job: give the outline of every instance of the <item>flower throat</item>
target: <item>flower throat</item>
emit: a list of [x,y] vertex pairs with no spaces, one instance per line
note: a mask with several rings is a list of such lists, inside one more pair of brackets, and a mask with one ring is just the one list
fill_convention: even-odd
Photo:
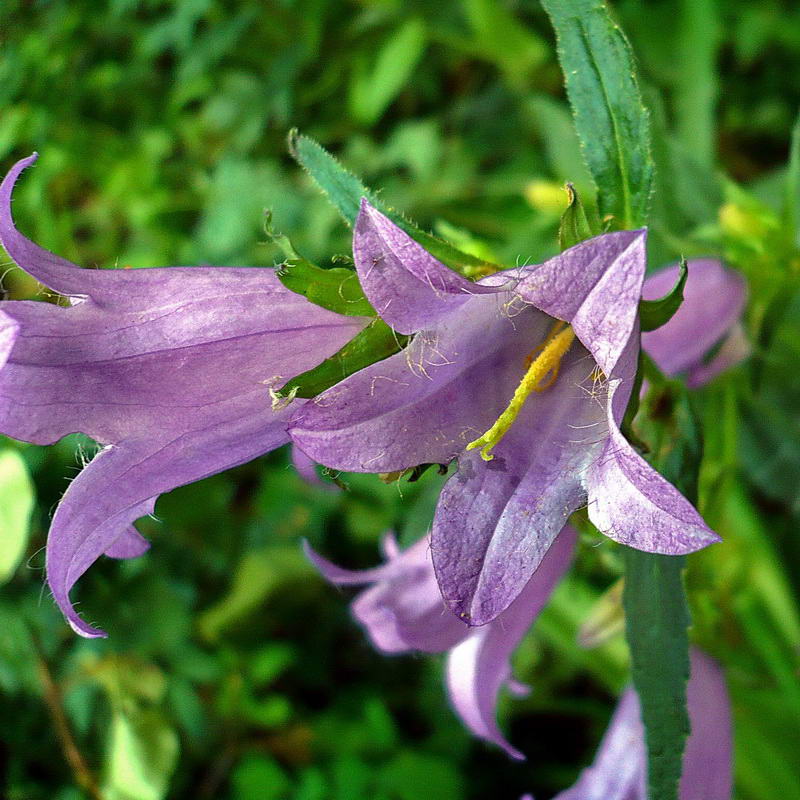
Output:
[[[574,330],[563,321],[557,320],[552,327],[545,341],[532,351],[526,360],[527,370],[508,405],[495,422],[484,434],[467,445],[466,450],[481,448],[481,458],[486,461],[491,461],[494,457],[491,452],[509,430],[530,394],[534,392],[542,392],[551,387],[557,378],[562,358],[566,354],[575,338]],[[538,356],[534,357],[536,352],[541,351]]]

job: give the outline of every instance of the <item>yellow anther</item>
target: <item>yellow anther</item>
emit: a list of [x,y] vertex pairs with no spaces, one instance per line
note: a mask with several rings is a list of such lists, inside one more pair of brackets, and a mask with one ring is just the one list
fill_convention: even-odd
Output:
[[550,387],[556,381],[562,357],[566,354],[575,338],[574,330],[563,322],[557,321],[551,330],[545,342],[533,351],[541,349],[541,353],[532,361],[520,383],[517,387],[510,402],[494,424],[482,436],[468,444],[466,449],[471,450],[480,447],[482,460],[489,461],[493,459],[491,451],[509,430],[530,394],[535,391],[540,392]]

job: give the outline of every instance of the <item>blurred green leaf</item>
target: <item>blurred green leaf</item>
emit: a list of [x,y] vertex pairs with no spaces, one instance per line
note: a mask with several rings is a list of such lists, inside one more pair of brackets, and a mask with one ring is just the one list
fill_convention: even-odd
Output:
[[378,51],[374,63],[367,66],[364,61],[359,62],[350,84],[349,105],[353,117],[362,124],[369,125],[377,121],[407,83],[424,51],[426,40],[426,32],[424,22],[417,17],[408,20],[393,32]]
[[464,790],[462,778],[449,764],[433,757],[409,751],[401,751],[387,765],[378,776],[378,785],[390,797],[400,800],[419,800],[420,787],[424,786],[427,794],[440,800],[460,800]]
[[680,14],[676,39],[679,48],[676,56],[682,63],[682,68],[676,71],[675,108],[677,134],[684,146],[704,169],[710,169],[714,162],[716,142],[716,127],[715,120],[718,85],[716,63],[720,39],[719,0],[681,0],[679,7]]
[[115,711],[112,717],[106,751],[106,767],[103,785],[104,797],[108,800],[161,800],[166,796],[171,776],[176,766],[179,752],[179,741],[177,735],[156,710],[141,710],[131,714]]
[[595,202],[596,187],[587,167],[573,119],[564,101],[557,101],[545,94],[537,94],[528,101],[527,106],[538,136],[543,146],[552,175],[561,182],[574,184],[583,202]]
[[788,230],[788,234],[794,247],[800,248],[800,113],[798,113],[792,130],[784,202],[784,220]]
[[24,460],[18,452],[10,448],[0,449],[0,583],[7,581],[14,573],[25,553],[29,537],[31,516],[35,501],[34,489]]
[[559,56],[578,134],[589,169],[598,188],[598,201],[601,214],[613,216],[618,226],[627,229],[643,225],[647,221],[654,171],[651,151],[648,115],[642,102],[637,83],[633,56],[628,42],[621,30],[612,20],[604,3],[593,0],[541,0],[556,30]]
[[235,800],[285,800],[292,785],[288,777],[275,760],[267,756],[253,753],[245,756],[234,769],[232,776]]
[[496,0],[462,0],[465,13],[474,38],[469,44],[469,51],[479,53],[485,58],[499,65],[514,84],[522,88],[530,78],[532,72],[546,61],[549,55],[549,49],[539,34],[525,27],[508,9],[503,2]]
[[215,605],[201,613],[198,622],[199,628],[205,638],[213,642],[230,626],[255,609],[280,587],[312,572],[311,564],[303,557],[299,547],[270,545],[262,549],[246,553],[234,572],[232,585],[227,595]]

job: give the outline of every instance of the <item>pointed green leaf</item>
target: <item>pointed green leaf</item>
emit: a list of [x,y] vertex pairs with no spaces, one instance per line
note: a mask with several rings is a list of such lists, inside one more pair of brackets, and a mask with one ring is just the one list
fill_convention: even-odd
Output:
[[[624,551],[625,565],[625,586],[623,598],[626,620],[626,634],[631,652],[633,681],[640,698],[647,740],[649,797],[661,800],[677,800],[685,741],[689,731],[689,720],[686,702],[686,686],[689,674],[688,631],[690,620],[683,579],[685,557],[647,553],[625,547]],[[638,420],[637,429],[649,446],[648,460],[690,500],[696,500],[698,472],[701,457],[699,432],[685,386],[681,382],[663,379],[659,382],[653,364],[644,359],[650,390],[642,402],[644,412]]]
[[366,197],[371,204],[387,216],[435,257],[453,269],[469,277],[478,277],[496,271],[499,267],[474,256],[462,252],[451,245],[421,230],[407,220],[402,215],[388,207],[352,173],[345,168],[317,142],[294,130],[289,133],[289,149],[292,156],[309,174],[338,210],[348,225],[353,226],[358,215],[361,198]]
[[313,369],[291,379],[280,389],[279,396],[286,397],[312,398],[359,370],[384,359],[400,351],[408,341],[409,337],[396,333],[380,319],[376,319],[335,354]]
[[625,547],[625,581],[623,600],[626,613],[626,631],[631,650],[633,681],[640,699],[647,740],[649,798],[661,800],[678,800],[678,784],[681,776],[683,751],[690,726],[687,710],[686,689],[689,675],[688,636],[689,615],[683,580],[685,557],[648,553]]
[[653,180],[653,165],[648,114],[642,102],[636,78],[634,61],[628,41],[610,16],[604,3],[593,0],[541,0],[556,31],[559,58],[585,159],[598,189],[599,207],[603,216],[613,216],[619,228],[634,228],[646,222]]
[[642,331],[652,331],[666,324],[677,311],[684,299],[684,290],[688,275],[688,266],[686,261],[683,257],[680,262],[680,272],[674,287],[664,296],[656,300],[641,300],[639,306],[639,314]]
[[0,451],[0,584],[11,577],[24,556],[28,541],[31,515],[34,504],[34,490],[25,462],[17,451],[9,448]]

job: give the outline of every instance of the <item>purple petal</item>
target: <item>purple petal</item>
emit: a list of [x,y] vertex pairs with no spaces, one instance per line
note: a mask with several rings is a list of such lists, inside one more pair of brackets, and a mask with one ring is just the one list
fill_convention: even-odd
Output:
[[532,309],[512,318],[505,304],[514,298],[509,292],[500,295],[471,298],[434,329],[418,333],[406,350],[354,374],[303,407],[292,421],[290,431],[293,441],[314,460],[332,468],[361,472],[386,472],[404,469],[422,463],[446,463],[463,451],[467,443],[485,431],[505,407],[525,371],[525,357],[546,335],[552,320]]
[[119,536],[129,536],[131,522],[153,511],[157,496],[175,487],[187,484],[245,462],[273,449],[286,441],[285,426],[286,412],[276,415],[251,396],[232,400],[196,416],[193,427],[159,439],[152,437],[133,439],[103,449],[71,483],[54,516],[47,545],[47,577],[55,599],[75,631],[87,637],[104,636],[103,632],[80,620],[69,600],[69,592],[74,584],[99,556],[110,550],[115,556],[120,554]]
[[558,378],[552,389],[530,398],[504,439],[494,448],[494,460],[485,463],[476,450],[459,456],[459,469],[442,490],[434,521],[432,540],[433,558],[443,595],[453,612],[472,625],[484,625],[505,609],[529,581],[570,514],[586,500],[581,478],[602,449],[606,435],[604,385],[592,378],[594,364],[583,347],[576,343],[562,362]]
[[[689,271],[684,291],[684,301],[673,317],[663,327],[642,334],[642,345],[664,373],[671,375],[683,372],[701,364],[704,355],[727,334],[740,318],[746,301],[746,282],[741,274],[725,268],[719,261],[711,259],[696,259],[688,262]],[[644,299],[656,299],[664,295],[672,288],[679,274],[679,265],[674,265],[656,273],[645,281],[642,292]]]
[[[687,688],[687,702],[691,727],[684,754],[679,800],[730,800],[732,789],[732,736],[730,704],[723,674],[715,662],[696,648],[691,649],[691,675]],[[569,789],[558,794],[554,800],[647,800],[645,736],[638,696],[632,687],[623,693],[598,750],[594,763],[582,772],[578,782]]]
[[[520,297],[551,316],[567,321],[606,375],[613,376],[618,361],[628,344],[636,322],[639,302],[646,264],[646,229],[605,234],[579,244],[537,267],[520,271],[520,281],[515,290]],[[497,275],[480,282],[484,284],[497,280]]]
[[317,464],[295,445],[291,445],[291,462],[295,469],[304,481],[310,485],[332,491],[337,488],[335,484],[331,482],[323,481],[317,472]]
[[467,280],[437,260],[400,228],[362,198],[360,211],[354,228],[353,251],[360,282],[368,298],[381,317],[393,328],[401,333],[409,334],[431,326],[457,309],[472,295],[499,292],[499,288],[481,286]]
[[390,561],[382,566],[368,570],[354,571],[343,569],[321,557],[306,544],[306,553],[322,574],[335,584],[374,584],[356,597],[352,605],[353,614],[363,626],[376,648],[386,653],[399,653],[412,651],[441,652],[448,650],[468,635],[469,629],[445,608],[431,563],[429,538],[425,537],[403,552],[397,552],[394,537],[388,536],[383,543]]
[[588,470],[586,476],[589,518],[598,529],[612,539],[640,550],[673,555],[689,553],[719,541],[719,536],[709,529],[693,506],[664,478],[649,465],[626,440],[618,428],[612,409],[615,393],[621,385],[612,380],[609,388],[608,421],[609,437],[601,454]]
[[118,559],[127,559],[137,557],[148,551],[150,547],[149,541],[143,537],[139,533],[133,526],[125,530],[123,530],[112,544],[104,550],[106,556]]
[[577,534],[570,526],[566,526],[553,543],[540,565],[523,590],[509,608],[491,624],[473,630],[469,637],[451,651],[448,657],[446,677],[449,694],[455,710],[470,730],[477,736],[500,746],[513,758],[524,759],[524,755],[510,745],[499,730],[496,720],[496,705],[500,688],[511,679],[510,657],[550,597],[554,588],[570,565]]
[[730,703],[723,673],[715,661],[697,648],[691,650],[691,678],[687,687],[687,699],[691,725],[691,734],[687,741],[683,762],[683,772],[680,785],[680,800],[730,800],[732,789],[732,725]]
[[718,375],[745,360],[751,353],[752,347],[741,324],[737,322],[722,343],[719,350],[709,362],[698,364],[689,368],[686,381],[689,388],[696,388],[709,382]]
[[[133,520],[152,511],[158,494],[253,458],[284,443],[289,412],[272,412],[267,387],[318,365],[352,338],[369,320],[338,316],[285,289],[271,270],[239,268],[175,268],[123,271],[82,270],[35,245],[15,229],[10,214],[10,191],[19,173],[32,159],[18,163],[0,187],[0,239],[17,264],[52,288],[78,298],[69,308],[36,302],[4,302],[0,314],[0,352],[5,363],[0,372],[0,433],[45,445],[77,430],[108,446],[70,486],[55,516],[48,545],[48,577],[56,599],[77,631],[93,637],[101,633],[79,620],[67,597],[76,580],[102,552],[120,558],[143,553],[144,542],[131,533]],[[11,327],[16,333],[8,353]]]
[[646,758],[643,726],[641,720],[639,700],[634,688],[629,688],[623,693],[602,740],[593,764],[582,772],[578,781],[569,789],[558,794],[554,800],[646,800]]
[[19,330],[19,324],[13,319],[0,310],[0,370],[2,370],[10,355],[17,338]]
[[351,570],[337,565],[317,553],[305,539],[303,543],[304,552],[317,570],[330,582],[337,585],[362,585],[375,582],[385,578],[389,579],[398,572],[398,566],[396,562],[391,562],[374,568],[361,570]]

